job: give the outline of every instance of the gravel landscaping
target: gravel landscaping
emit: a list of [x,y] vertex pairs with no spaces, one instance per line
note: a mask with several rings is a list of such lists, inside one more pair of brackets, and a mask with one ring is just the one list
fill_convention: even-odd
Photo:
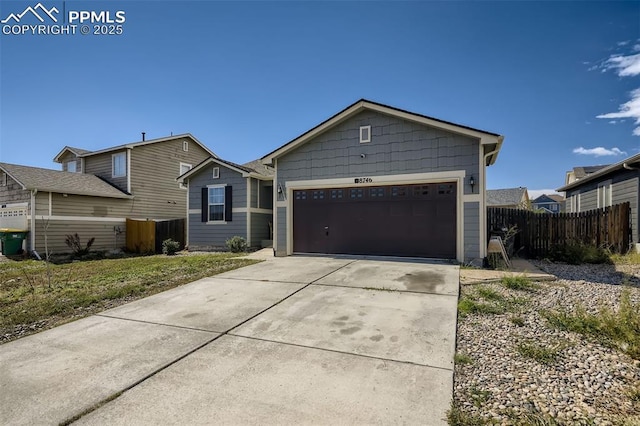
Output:
[[557,424],[640,425],[640,362],[630,346],[591,334],[569,331],[549,321],[550,313],[582,313],[586,317],[604,312],[613,315],[620,311],[621,300],[626,297],[637,317],[640,304],[640,265],[569,265],[546,262],[535,262],[537,267],[558,277],[558,281],[537,283],[524,281],[508,287],[506,282],[462,286],[460,300],[454,390],[454,404],[448,420],[452,424]]

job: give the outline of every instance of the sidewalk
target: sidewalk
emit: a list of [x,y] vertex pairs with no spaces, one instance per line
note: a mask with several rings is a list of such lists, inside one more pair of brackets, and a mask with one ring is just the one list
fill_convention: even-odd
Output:
[[557,278],[553,275],[544,272],[536,267],[531,263],[524,259],[515,258],[511,260],[512,267],[508,270],[469,269],[460,268],[460,284],[475,284],[499,281],[506,276],[525,276],[534,281],[555,281]]

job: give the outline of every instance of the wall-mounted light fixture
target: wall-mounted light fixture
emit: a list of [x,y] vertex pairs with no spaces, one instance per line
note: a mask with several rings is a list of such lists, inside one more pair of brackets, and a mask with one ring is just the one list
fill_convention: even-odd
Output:
[[473,192],[475,184],[476,184],[475,179],[473,175],[471,175],[469,179],[469,184],[471,187],[472,192]]
[[282,194],[283,193],[283,189],[281,185],[282,184],[278,184],[277,191],[278,194]]

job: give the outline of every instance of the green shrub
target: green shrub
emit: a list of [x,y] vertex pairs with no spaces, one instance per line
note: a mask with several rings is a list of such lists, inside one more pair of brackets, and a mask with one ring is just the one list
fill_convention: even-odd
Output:
[[163,254],[168,255],[174,255],[179,251],[180,247],[180,243],[169,238],[169,239],[164,240],[162,244],[162,250]]
[[558,350],[554,348],[550,348],[533,343],[521,343],[515,348],[521,355],[535,360],[542,364],[550,364],[554,362],[557,358],[558,354]]
[[242,237],[238,236],[234,236],[226,241],[226,245],[229,250],[234,253],[237,253],[246,252],[248,247],[247,246],[246,240]]
[[606,263],[611,263],[610,257],[608,251],[602,248],[578,242],[556,246],[549,251],[548,258],[553,261],[557,261],[575,265],[587,263],[593,264]]
[[454,360],[455,364],[463,365],[468,364],[472,364],[473,362],[472,358],[468,355],[463,353],[456,353],[454,356]]

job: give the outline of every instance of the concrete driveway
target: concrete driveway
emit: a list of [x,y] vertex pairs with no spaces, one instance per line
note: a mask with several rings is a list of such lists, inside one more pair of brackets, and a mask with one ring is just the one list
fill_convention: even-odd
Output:
[[442,424],[452,396],[456,312],[459,272],[456,265],[419,261],[357,258],[289,257],[274,259],[185,285],[72,323],[0,346],[0,424],[55,424],[73,421],[83,424],[352,423],[395,423]]

